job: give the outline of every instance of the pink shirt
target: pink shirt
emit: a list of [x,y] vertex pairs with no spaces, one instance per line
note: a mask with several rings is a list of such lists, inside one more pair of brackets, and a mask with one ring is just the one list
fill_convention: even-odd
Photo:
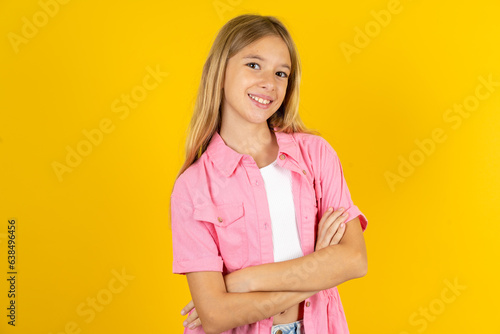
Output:
[[[250,155],[240,154],[226,145],[219,133],[215,132],[206,150],[199,159],[176,179],[171,197],[171,214],[173,245],[173,273],[181,274],[197,271],[221,271],[224,275],[242,268],[274,262],[271,221],[264,183],[258,166]],[[329,143],[320,136],[303,133],[286,134],[275,129],[279,150],[277,161],[279,165],[292,171],[292,187],[297,223],[303,254],[307,255],[314,251],[318,222],[330,205],[336,210],[343,206],[349,214],[348,221],[359,216],[363,232],[367,225],[367,219],[352,201],[338,156]],[[347,323],[337,287],[321,291],[306,299],[303,316],[305,333],[349,333]],[[273,316],[258,322],[238,327],[222,333],[271,333]],[[205,333],[200,326],[193,330],[185,329],[184,333]]]

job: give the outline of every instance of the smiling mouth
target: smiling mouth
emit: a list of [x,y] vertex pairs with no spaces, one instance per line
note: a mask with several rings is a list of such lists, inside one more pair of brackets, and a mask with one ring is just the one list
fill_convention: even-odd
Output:
[[254,96],[250,94],[248,94],[249,97],[254,100],[264,105],[267,105],[273,102],[272,100],[268,100]]

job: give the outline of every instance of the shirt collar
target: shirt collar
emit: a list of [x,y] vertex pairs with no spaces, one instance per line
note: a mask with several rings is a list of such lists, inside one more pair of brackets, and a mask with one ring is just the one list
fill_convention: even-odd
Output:
[[[228,178],[234,171],[240,160],[247,155],[239,153],[227,146],[218,132],[216,131],[213,135],[207,148],[207,152],[209,157],[217,168]],[[277,159],[281,154],[285,154],[298,162],[298,159],[299,148],[292,133],[279,132],[276,126],[274,130],[279,148]]]

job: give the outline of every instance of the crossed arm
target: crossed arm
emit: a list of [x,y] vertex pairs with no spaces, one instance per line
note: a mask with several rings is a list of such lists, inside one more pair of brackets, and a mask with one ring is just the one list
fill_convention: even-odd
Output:
[[[367,266],[366,249],[360,222],[358,217],[348,221],[342,229],[338,212],[327,211],[320,221],[315,252],[302,257],[286,261],[249,267],[233,272],[225,276],[220,272],[192,272],[186,274],[193,301],[196,308],[188,319],[188,323],[198,316],[206,333],[219,333],[232,328],[259,321],[273,316],[322,290],[334,287],[348,280],[366,276]],[[326,241],[326,245],[318,247],[321,243]]]

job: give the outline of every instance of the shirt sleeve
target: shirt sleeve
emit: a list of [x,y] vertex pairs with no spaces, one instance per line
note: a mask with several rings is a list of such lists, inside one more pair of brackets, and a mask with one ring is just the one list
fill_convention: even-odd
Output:
[[223,271],[223,262],[216,242],[214,238],[215,232],[211,231],[205,222],[194,219],[193,215],[194,209],[192,202],[179,197],[175,195],[171,195],[170,203],[171,207],[172,242],[173,252],[173,273],[178,274],[184,274],[188,272],[201,271]]
[[319,220],[331,205],[335,211],[343,207],[348,214],[347,222],[359,216],[363,233],[365,231],[368,222],[365,216],[353,202],[346,182],[340,160],[337,154],[327,140],[321,137],[322,145],[320,151],[320,164],[321,168],[319,173],[320,175],[319,190],[316,189],[317,196],[321,197],[318,201],[318,208]]

